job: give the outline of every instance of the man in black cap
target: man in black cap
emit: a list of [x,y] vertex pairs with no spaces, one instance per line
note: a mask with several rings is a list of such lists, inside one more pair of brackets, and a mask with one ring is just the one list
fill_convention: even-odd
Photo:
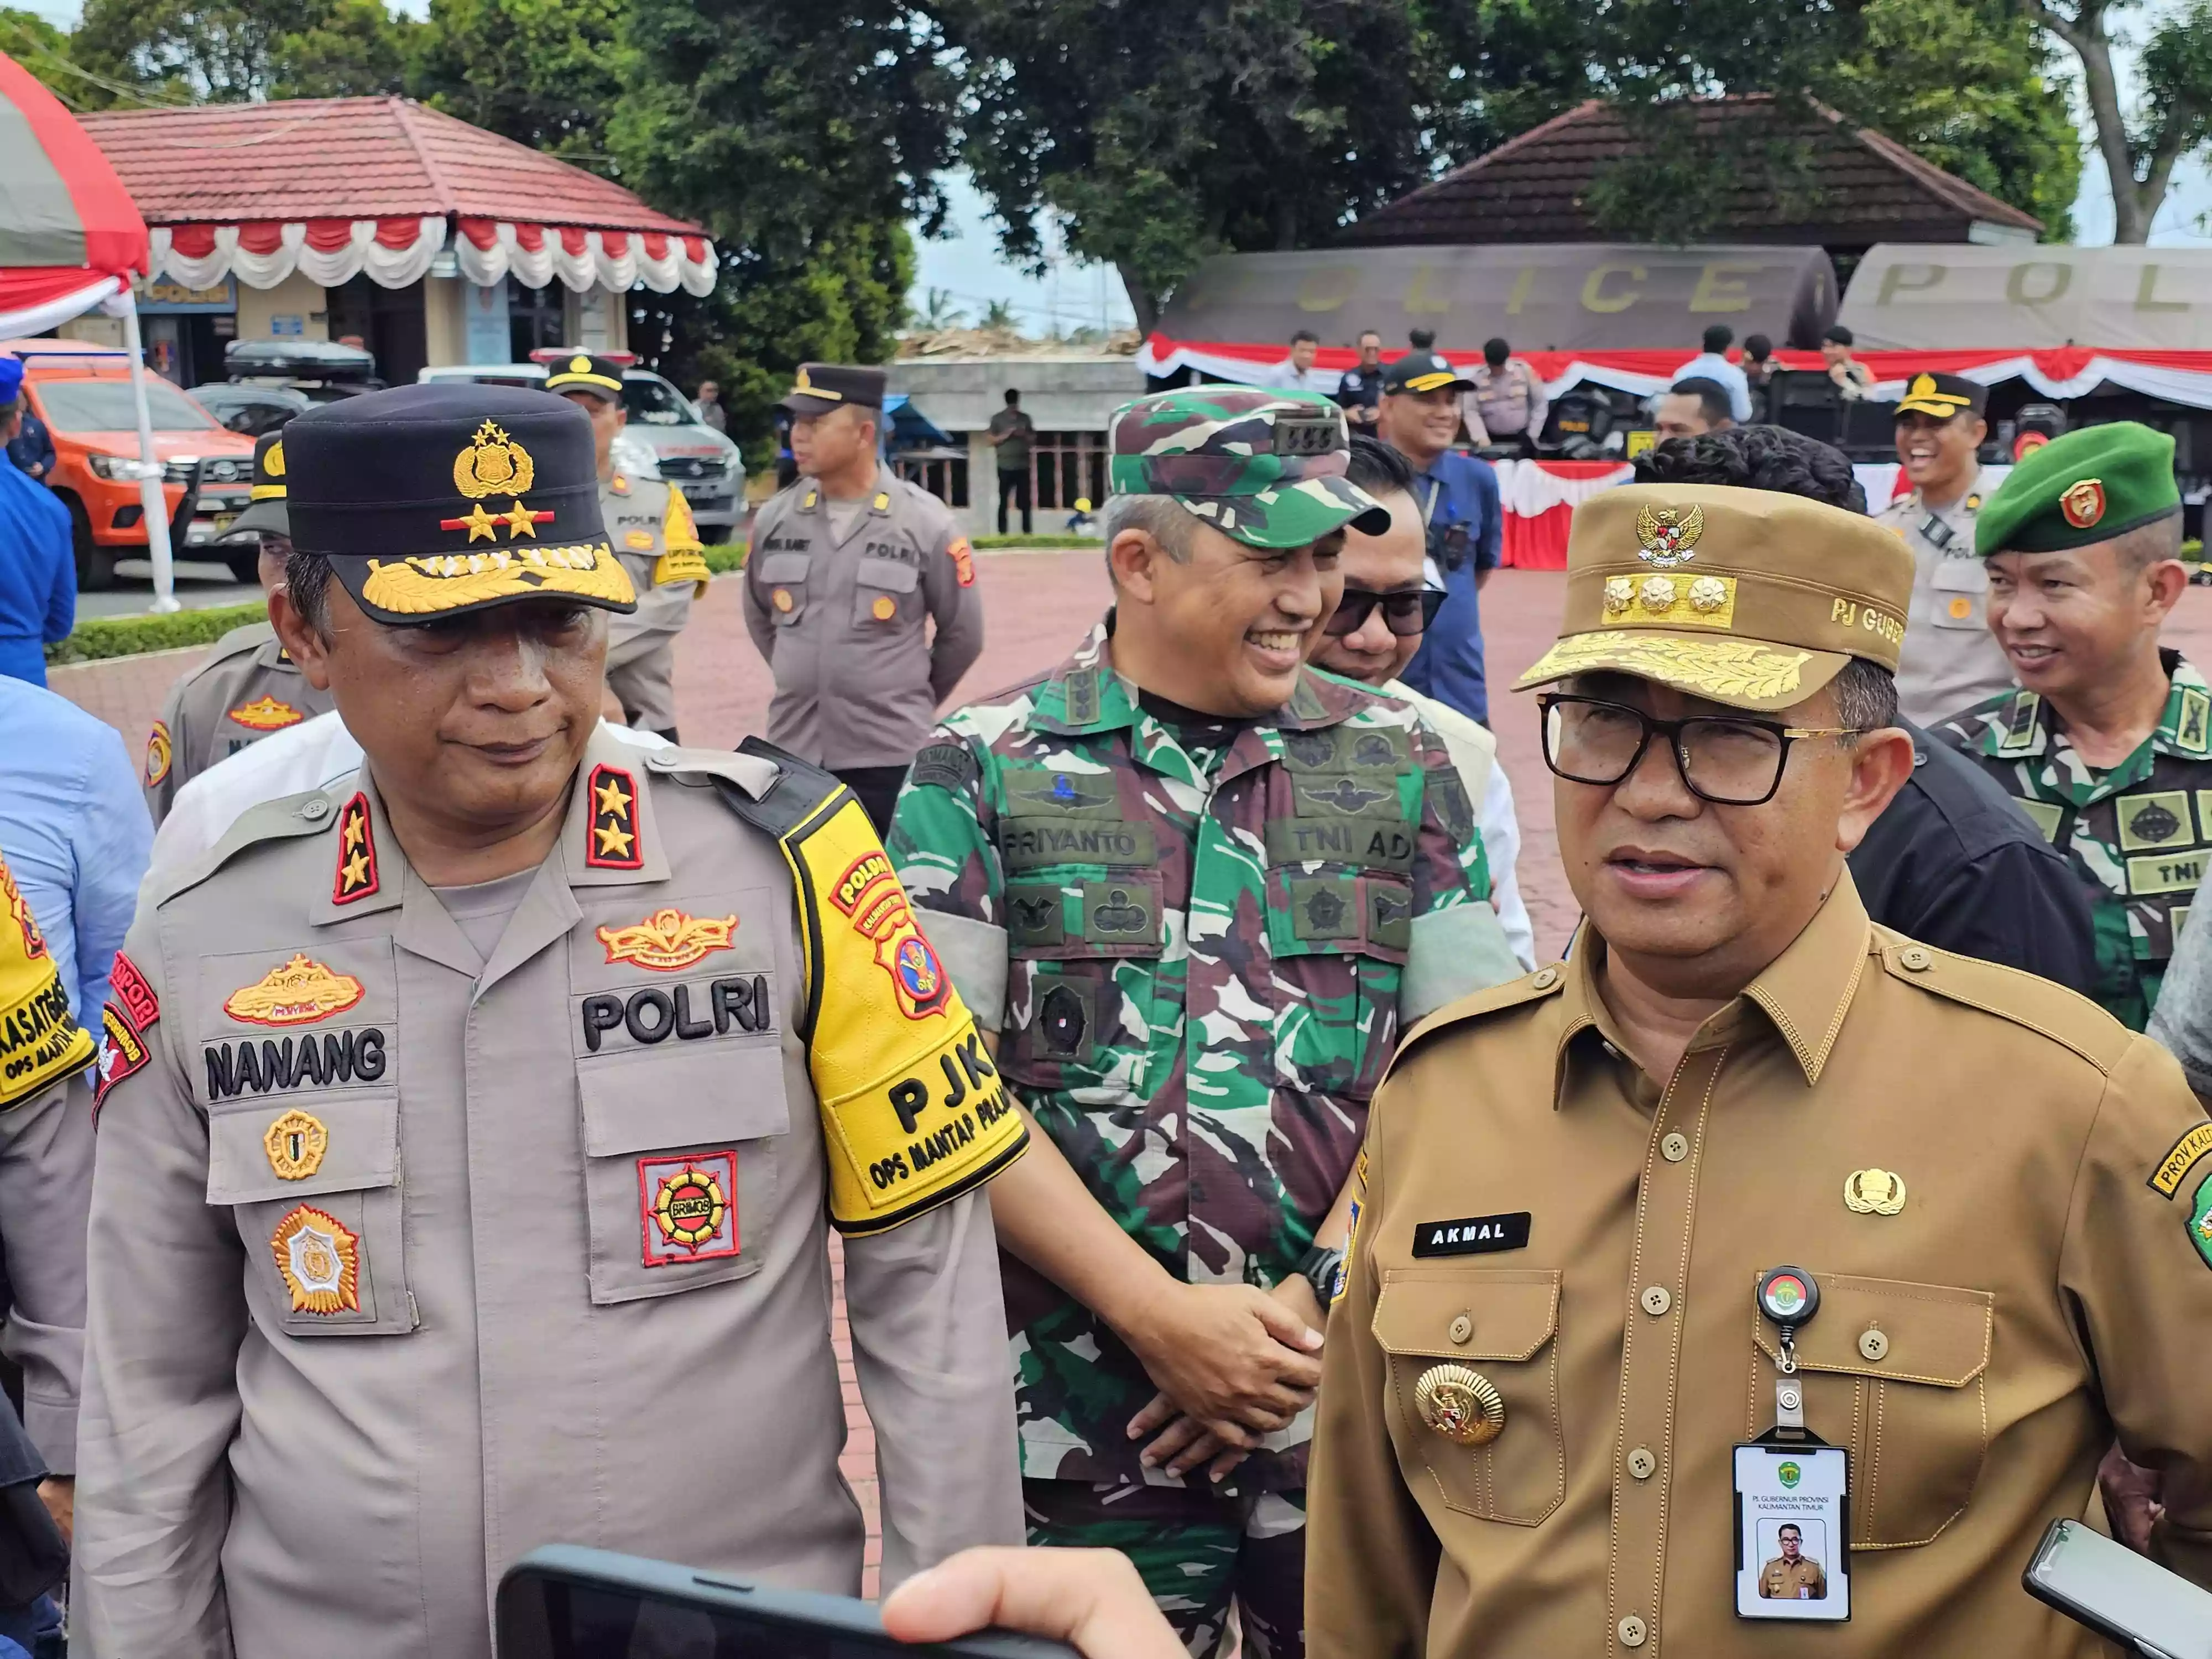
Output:
[[[301,724],[333,707],[331,697],[308,683],[266,620],[245,624],[224,635],[197,665],[174,684],[148,738],[143,775],[148,808],[158,827],[185,782],[270,733]],[[226,530],[224,541],[258,538],[258,575],[264,594],[282,586],[290,548],[285,459],[281,429],[257,439],[250,504]]]
[[1914,488],[1881,510],[1877,519],[1899,534],[1913,553],[1916,568],[1911,607],[1897,678],[1900,711],[1911,721],[1927,726],[2013,688],[2015,678],[2003,650],[1990,632],[1985,609],[1989,577],[1975,550],[1975,519],[1993,485],[1984,486],[1978,453],[1986,436],[1986,387],[1965,377],[1923,371],[1912,375],[1896,410],[1896,447],[1901,467]]
[[491,1587],[522,1553],[554,1540],[672,1556],[750,1580],[856,1594],[865,1529],[836,1464],[847,1435],[830,1331],[827,1228],[839,1229],[858,1376],[877,1429],[887,1584],[967,1545],[1020,1540],[1013,1411],[987,1182],[1026,1146],[1022,1122],[860,809],[833,778],[769,748],[637,750],[599,726],[605,622],[635,602],[600,520],[591,426],[580,411],[533,389],[420,384],[319,407],[287,428],[295,553],[271,612],[286,646],[362,743],[359,773],[254,808],[198,864],[156,869],[120,956],[104,1022],[71,1620],[87,1652],[188,1658],[488,1656]]
[[592,423],[599,483],[600,510],[608,535],[638,594],[635,611],[610,620],[606,678],[629,724],[678,740],[673,680],[675,638],[687,624],[695,597],[703,596],[710,574],[688,502],[676,484],[634,476],[616,466],[612,445],[628,421],[623,398],[623,363],[580,352],[555,367],[545,379],[545,389],[581,405]]
[[1419,345],[1390,365],[1385,373],[1375,435],[1406,457],[1414,473],[1412,494],[1421,512],[1430,563],[1429,579],[1447,595],[1425,634],[1422,647],[1400,676],[1413,689],[1486,725],[1487,704],[1478,591],[1498,562],[1502,540],[1502,512],[1496,476],[1488,463],[1452,447],[1461,421],[1462,395],[1473,390],[1473,382],[1434,349]]
[[769,740],[837,775],[860,799],[880,833],[887,825],[908,763],[926,741],[937,712],[982,649],[984,618],[973,550],[945,503],[893,473],[878,458],[885,374],[878,368],[804,363],[782,407],[792,415],[792,444],[801,477],[757,514],[743,592],[747,628],[775,677]]

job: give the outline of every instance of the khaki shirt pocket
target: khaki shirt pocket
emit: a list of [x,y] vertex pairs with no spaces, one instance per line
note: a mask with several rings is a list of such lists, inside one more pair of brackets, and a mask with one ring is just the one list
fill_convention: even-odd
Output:
[[1986,631],[1985,605],[1989,583],[1986,568],[1979,558],[1961,556],[1940,558],[1932,572],[1931,585],[1934,598],[1931,619],[1937,628],[1979,631]]
[[[1406,1485],[1419,1497],[1478,1519],[1533,1526],[1553,1513],[1564,1498],[1565,1472],[1556,1346],[1561,1274],[1539,1269],[1474,1271],[1452,1267],[1387,1268],[1371,1326],[1389,1370],[1388,1425]],[[1446,1437],[1425,1423],[1417,1400],[1423,1376],[1447,1364],[1474,1371],[1497,1389],[1505,1412],[1500,1432],[1485,1446],[1468,1446]]]
[[231,1209],[246,1253],[248,1302],[264,1323],[295,1336],[398,1334],[413,1330],[417,1320],[406,1279],[398,1096],[394,1089],[352,1089],[340,1091],[302,1091],[216,1105],[209,1111],[210,1154],[206,1201]]
[[[1826,1273],[1814,1269],[1822,1293],[1817,1316],[1799,1331],[1796,1343],[1807,1425],[1816,1435],[1851,1449],[1852,1547],[1869,1549],[1912,1547],[1929,1542],[1966,1510],[1987,1453],[1986,1376],[1994,1329],[1994,1297],[1984,1291]],[[1752,1387],[1752,1420],[1771,1421],[1778,1346],[1773,1327],[1759,1319]]]
[[805,614],[808,596],[808,580],[813,556],[801,552],[780,552],[767,555],[759,562],[759,591],[775,626],[795,626]]
[[590,1238],[588,1272],[591,1301],[606,1305],[702,1288],[750,1276],[761,1265],[776,1201],[777,1143],[791,1128],[779,1043],[699,1046],[706,1051],[634,1050],[577,1062]]
[[912,566],[890,559],[862,557],[857,563],[852,623],[854,629],[868,633],[896,629],[902,621],[913,620],[918,616],[919,572]]

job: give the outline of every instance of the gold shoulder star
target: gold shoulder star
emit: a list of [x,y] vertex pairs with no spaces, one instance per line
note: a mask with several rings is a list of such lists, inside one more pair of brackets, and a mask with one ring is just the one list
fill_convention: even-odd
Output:
[[344,849],[349,852],[362,846],[365,839],[366,830],[366,815],[355,815],[347,817],[342,832]]
[[622,789],[618,783],[611,779],[597,788],[597,810],[603,812],[616,814],[626,813],[630,805],[630,799]]
[[593,833],[599,839],[599,852],[604,855],[627,857],[634,837],[617,825],[595,826]]
[[365,852],[356,851],[345,863],[342,871],[343,884],[349,889],[367,881],[368,860]]

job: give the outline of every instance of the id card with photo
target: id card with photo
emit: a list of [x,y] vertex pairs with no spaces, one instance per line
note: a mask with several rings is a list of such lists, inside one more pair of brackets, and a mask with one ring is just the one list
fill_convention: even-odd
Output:
[[1740,1443],[1734,1448],[1735,1509],[1735,1611],[1744,1619],[1842,1622],[1850,1618],[1849,1455],[1845,1449],[1816,1444],[1790,1444]]

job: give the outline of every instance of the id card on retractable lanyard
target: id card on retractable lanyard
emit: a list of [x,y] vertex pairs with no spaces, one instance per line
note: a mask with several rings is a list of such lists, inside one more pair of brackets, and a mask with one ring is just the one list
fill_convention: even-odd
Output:
[[1755,1440],[1733,1447],[1735,1613],[1745,1620],[1844,1622],[1850,1617],[1850,1452],[1827,1444],[1807,1425],[1795,1352],[1795,1334],[1819,1311],[1819,1287],[1810,1273],[1795,1267],[1778,1267],[1760,1274],[1757,1294],[1759,1309],[1779,1332],[1775,1425]]

